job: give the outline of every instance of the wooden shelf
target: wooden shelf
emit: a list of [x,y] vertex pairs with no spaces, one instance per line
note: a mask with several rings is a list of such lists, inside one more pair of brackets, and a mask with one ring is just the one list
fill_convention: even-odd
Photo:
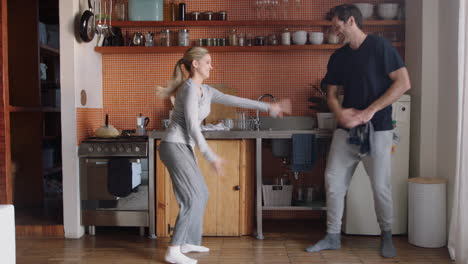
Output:
[[320,210],[327,210],[325,201],[316,201],[309,205],[297,206],[263,206],[262,209],[264,211],[301,211]]
[[[316,50],[334,50],[340,48],[342,44],[324,44],[320,45],[284,45],[262,46],[210,46],[206,47],[212,53],[246,52],[260,52],[283,51],[293,51]],[[171,46],[173,47],[162,47],[158,46],[152,47],[135,47],[131,46],[129,47],[95,47],[95,51],[104,54],[151,54],[174,53],[183,53],[190,47]],[[396,47],[403,47],[405,42],[395,42],[392,44]]]
[[[126,28],[155,27],[189,27],[212,26],[221,26],[219,27],[236,26],[244,27],[253,26],[331,26],[331,22],[326,20],[240,20],[236,21],[112,21],[113,26],[117,27]],[[363,23],[366,26],[397,26],[404,25],[405,21],[395,20],[364,20]]]
[[15,106],[10,106],[9,108],[10,112],[60,112],[61,110],[60,108],[50,107],[44,107],[38,106],[40,107],[33,107]]
[[54,56],[59,56],[60,54],[59,50],[55,48],[45,45],[40,45],[40,49],[41,53],[42,53]]

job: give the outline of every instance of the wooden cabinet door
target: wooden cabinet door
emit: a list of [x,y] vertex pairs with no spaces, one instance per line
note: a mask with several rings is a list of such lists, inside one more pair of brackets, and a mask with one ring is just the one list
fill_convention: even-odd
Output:
[[[249,173],[243,172],[245,165],[240,152],[245,145],[242,140],[207,140],[210,146],[225,162],[223,165],[224,171],[224,175],[217,175],[212,168],[209,162],[196,150],[196,155],[200,169],[205,179],[209,192],[209,197],[205,211],[203,233],[204,236],[239,236],[251,233],[250,220],[245,223],[245,219],[250,219],[253,212],[247,212],[253,209],[249,202],[250,198],[247,193],[252,192],[246,189],[252,186],[249,180],[241,179],[241,177],[249,177]],[[156,167],[157,196],[158,203],[157,212],[157,235],[161,237],[166,237],[172,234],[172,229],[175,224],[179,209],[173,191],[169,173],[157,156],[156,159]],[[243,228],[242,225],[248,226]]]
[[223,165],[224,175],[217,175],[217,190],[218,194],[217,201],[217,236],[240,236],[240,176],[240,165],[239,158],[240,140],[220,140],[218,143],[218,154],[225,162]]
[[[217,186],[218,178],[211,165],[196,148],[196,155],[200,169],[207,185],[209,193],[209,198],[205,210],[203,230],[203,235],[208,236],[216,236],[217,234],[216,224],[218,220],[217,209],[218,195],[219,195]],[[218,142],[215,140],[208,140],[209,145],[215,153],[218,153]]]

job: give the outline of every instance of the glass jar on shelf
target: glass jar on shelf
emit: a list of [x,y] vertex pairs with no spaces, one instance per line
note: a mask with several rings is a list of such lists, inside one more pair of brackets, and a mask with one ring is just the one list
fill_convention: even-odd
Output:
[[243,33],[239,33],[238,36],[238,45],[241,46],[245,46],[245,38]]
[[172,41],[171,36],[172,34],[170,29],[162,29],[160,33],[160,42],[161,46],[165,46],[168,47],[172,45]]
[[189,30],[187,29],[180,29],[178,33],[178,45],[181,46],[188,46],[190,45],[189,38]]
[[237,30],[235,29],[231,29],[231,30],[228,36],[229,42],[229,46],[238,46]]
[[122,0],[118,0],[115,4],[115,8],[116,20],[121,21],[126,21],[128,20],[127,11],[127,5],[126,1]]

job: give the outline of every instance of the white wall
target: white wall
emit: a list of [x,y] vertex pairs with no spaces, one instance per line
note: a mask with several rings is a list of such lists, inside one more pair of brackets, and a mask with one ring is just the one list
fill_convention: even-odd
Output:
[[437,135],[438,131],[437,126],[438,115],[439,67],[439,29],[438,0],[408,0],[406,3],[406,44],[405,54],[412,85],[411,93],[412,97],[412,109],[411,118],[412,122],[411,131],[411,148],[410,177],[437,177]]
[[82,13],[87,9],[87,0],[59,0],[60,24],[61,81],[62,119],[62,156],[63,178],[63,198],[64,220],[65,237],[70,238],[78,238],[83,235],[84,230],[80,223],[80,208],[78,164],[77,149],[77,128],[76,107],[82,107],[80,103],[80,93],[82,89],[86,90],[88,102],[84,107],[89,107],[102,108],[102,76],[101,57],[99,53],[94,52],[95,40],[89,43],[82,43],[77,36],[77,26]]
[[410,173],[411,177],[441,177],[449,179],[448,190],[447,223],[449,223],[452,202],[453,178],[456,173],[456,167],[458,102],[457,64],[458,54],[458,18],[459,0],[448,1],[444,0],[407,0],[406,5],[407,10],[406,23],[406,60],[412,83],[411,93],[412,97],[411,157]]
[[[444,0],[440,0],[440,5],[439,12],[440,18],[439,37],[439,52],[440,56],[439,63],[439,92],[438,97],[439,103],[438,120],[437,124],[438,128],[437,145],[437,175],[441,177],[448,178],[448,201],[447,212],[450,213],[452,206],[454,178],[456,174],[457,151],[458,115],[458,100],[459,96],[458,85],[458,36],[459,10],[460,4],[459,0],[454,0],[448,1]],[[447,222],[450,223],[450,214]]]

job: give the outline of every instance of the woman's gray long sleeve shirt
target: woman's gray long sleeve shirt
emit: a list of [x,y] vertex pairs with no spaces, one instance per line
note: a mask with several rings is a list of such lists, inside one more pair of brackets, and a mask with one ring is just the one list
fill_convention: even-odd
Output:
[[201,132],[201,122],[209,115],[211,107],[211,103],[216,103],[236,107],[260,110],[265,112],[269,110],[269,104],[257,101],[224,94],[218,90],[208,85],[202,84],[202,95],[200,92],[200,85],[196,83],[192,79],[188,79],[178,90],[172,115],[170,124],[165,135],[162,140],[167,142],[182,143],[193,146],[197,145],[200,151],[207,160],[212,161],[220,159],[211,149],[207,143]]

